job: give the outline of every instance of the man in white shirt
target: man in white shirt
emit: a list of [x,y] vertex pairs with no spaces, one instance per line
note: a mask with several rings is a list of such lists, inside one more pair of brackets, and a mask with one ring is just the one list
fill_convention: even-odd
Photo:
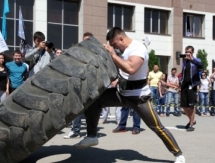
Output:
[[[120,75],[118,88],[112,88],[106,89],[104,93],[86,110],[87,132],[87,136],[81,141],[75,145],[75,148],[81,149],[96,145],[98,144],[98,140],[96,136],[97,132],[97,127],[101,111],[101,108],[111,106],[128,106],[134,109],[139,115],[149,128],[157,134],[164,143],[168,149],[176,158],[175,163],[185,163],[185,159],[173,136],[161,123],[158,116],[154,110],[151,105],[150,99],[151,99],[149,86],[147,84],[147,80],[148,60],[149,58],[146,47],[140,42],[131,39],[127,36],[123,30],[117,27],[113,27],[108,33],[105,40],[109,41],[110,45],[104,44],[104,46],[111,56],[113,61],[119,69],[119,75]],[[117,55],[114,49],[119,49],[123,53],[121,57]]]

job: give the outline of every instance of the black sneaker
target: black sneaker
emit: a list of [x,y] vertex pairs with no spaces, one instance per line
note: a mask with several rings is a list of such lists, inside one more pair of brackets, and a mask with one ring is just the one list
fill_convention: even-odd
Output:
[[196,129],[191,125],[187,128],[187,131],[191,132],[189,131],[194,131]]
[[116,127],[118,128],[115,129],[111,131],[114,133],[126,132],[125,128]]
[[[185,127],[185,129],[188,129],[190,125],[190,121]],[[193,126],[196,125],[196,120],[193,124]]]
[[212,111],[211,116],[215,116],[215,113],[213,112]]
[[133,128],[132,133],[134,135],[136,135],[140,133],[140,129],[136,128]]
[[179,117],[181,116],[181,112],[179,111],[177,114],[178,118]]
[[174,112],[174,114],[172,115],[179,117],[181,116],[181,112]]
[[166,113],[166,117],[169,117],[170,115],[170,113]]

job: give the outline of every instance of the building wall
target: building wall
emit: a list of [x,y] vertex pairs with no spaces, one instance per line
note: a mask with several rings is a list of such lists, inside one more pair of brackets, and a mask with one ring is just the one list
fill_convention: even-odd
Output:
[[[186,46],[190,45],[194,46],[195,52],[196,54],[199,49],[205,49],[205,50],[208,54],[208,64],[209,62],[208,68],[211,73],[213,71],[211,70],[212,64],[212,59],[215,59],[215,42],[212,37],[212,28],[213,17],[215,14],[206,12],[201,12],[197,11],[199,12],[195,12],[199,14],[205,15],[204,24],[204,28],[205,30],[204,35],[205,33],[205,38],[200,39],[190,38],[183,38],[183,53]],[[186,12],[190,12],[195,13],[194,11],[188,10],[183,10]]]
[[183,0],[183,8],[186,10],[191,10],[196,11],[207,12],[214,13],[215,11],[215,1],[213,0]]
[[[144,12],[145,8],[155,8],[155,6],[150,5],[146,5],[138,3],[132,3],[134,2],[131,0],[130,0],[131,2],[125,2],[113,0],[108,0],[108,3],[124,4],[128,5],[133,6],[135,7],[134,16],[134,22],[133,20],[134,26],[134,31],[130,32],[126,32],[128,36],[132,38],[142,42],[145,37],[145,36],[149,36],[151,39],[151,43],[148,48],[149,48],[150,51],[151,49],[155,50],[157,55],[164,56],[169,56],[173,55],[171,53],[172,50],[171,45],[171,35],[158,35],[146,33],[144,33]],[[157,9],[162,9],[171,11],[171,8],[161,7],[156,6]],[[171,28],[170,25],[169,28]],[[134,1],[135,2],[135,0]]]
[[[89,32],[93,33],[94,36],[102,42],[105,42],[107,27],[107,0],[82,0],[83,14],[83,30],[82,28],[83,33],[85,32]],[[82,37],[82,35],[78,37]],[[79,40],[80,42],[80,39]]]
[[[132,32],[126,32],[128,36],[139,41],[143,42],[143,39],[148,35],[151,39],[151,43],[148,47],[148,50],[155,50],[155,54],[159,56],[164,56],[169,57],[169,61],[168,70],[166,71],[170,72],[171,68],[175,65],[173,61],[173,57],[172,57],[175,53],[173,55],[173,43],[172,43],[174,38],[173,35],[174,29],[173,27],[175,26],[173,16],[171,5],[170,1],[165,1],[159,6],[157,5],[161,2],[159,1],[152,1],[150,4],[150,1],[142,1],[128,0],[124,1],[108,0],[108,3],[124,4],[126,5],[135,6],[134,17],[134,22],[133,20],[134,26],[134,31]],[[168,35],[164,35],[145,33],[144,30],[144,16],[145,8],[150,8],[159,9],[163,10],[170,11],[170,16],[168,26]],[[182,39],[180,39],[181,43],[181,45],[180,49],[181,51],[182,43]],[[135,2],[140,2],[138,3],[133,3]],[[158,6],[152,6],[154,5],[152,4],[156,5]]]
[[40,31],[44,33],[47,38],[47,0],[35,0],[34,4],[33,15],[33,21],[34,19],[33,28],[33,33],[37,31]]
[[[105,42],[105,38],[107,31],[107,13],[108,3],[113,3],[130,5],[135,7],[134,13],[133,26],[133,32],[126,32],[128,36],[132,38],[142,42],[145,36],[149,36],[151,39],[151,43],[148,48],[149,50],[154,49],[157,56],[165,56],[169,57],[168,72],[169,73],[171,68],[174,67],[181,68],[181,60],[176,58],[176,51],[184,52],[184,48],[188,45],[193,45],[197,52],[198,49],[205,49],[208,54],[209,69],[212,67],[211,62],[215,55],[215,42],[212,37],[212,30],[213,16],[215,16],[215,0],[80,0],[79,23],[79,41],[81,41],[84,32],[92,32],[101,42]],[[145,8],[161,9],[170,11],[170,15],[168,25],[168,35],[159,35],[154,34],[144,33],[144,12]],[[200,14],[205,15],[204,24],[204,38],[199,39],[195,38],[189,38],[183,37],[183,12],[187,12]],[[35,0],[34,9],[34,15],[33,32],[40,30],[47,36],[47,0]]]
[[172,0],[119,0],[117,1],[126,2],[139,4],[148,5],[156,6],[165,7],[172,7]]
[[[134,17],[134,32],[127,32],[128,36],[132,38],[137,40],[142,41],[147,34],[151,39],[151,43],[148,48],[149,50],[154,49],[156,53],[156,55],[161,56],[170,56],[168,68],[168,73],[170,73],[171,68],[174,67],[178,68],[180,71],[182,60],[176,58],[176,52],[179,51],[183,53],[186,46],[189,45],[193,45],[197,52],[198,49],[205,49],[208,54],[208,59],[209,63],[208,68],[211,73],[212,61],[213,57],[214,59],[215,48],[214,46],[215,42],[212,37],[212,30],[213,16],[215,16],[215,1],[213,0],[153,0],[108,0],[108,3],[114,3],[135,6]],[[147,8],[162,9],[170,11],[170,16],[168,24],[168,31],[169,35],[156,35],[152,34],[144,33],[144,9]],[[204,23],[203,28],[204,29],[203,34],[204,38],[189,38],[183,37],[183,12],[189,12],[195,14],[195,13],[205,15]]]

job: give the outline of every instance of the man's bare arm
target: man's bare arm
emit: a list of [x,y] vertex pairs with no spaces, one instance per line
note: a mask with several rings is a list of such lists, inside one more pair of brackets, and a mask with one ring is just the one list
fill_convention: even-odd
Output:
[[122,59],[118,56],[117,55],[112,47],[106,44],[104,44],[104,47],[107,49],[113,60],[113,61],[117,66],[119,68],[123,71],[129,74],[133,74],[137,72],[142,65],[144,61],[144,59],[138,56],[133,55],[128,58],[128,60],[124,60]]

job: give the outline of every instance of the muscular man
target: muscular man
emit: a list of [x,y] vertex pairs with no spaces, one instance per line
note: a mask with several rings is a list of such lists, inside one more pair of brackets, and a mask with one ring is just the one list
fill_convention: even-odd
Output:
[[[107,34],[106,38],[110,45],[104,44],[104,46],[112,57],[113,61],[119,69],[119,87],[106,89],[104,93],[86,110],[87,132],[87,137],[74,146],[79,149],[81,149],[88,147],[93,146],[98,144],[98,140],[96,136],[97,132],[97,127],[101,111],[101,108],[109,106],[128,106],[134,109],[139,115],[149,128],[155,132],[162,140],[168,149],[176,158],[175,163],[185,163],[185,159],[180,149],[173,136],[161,123],[156,113],[152,107],[150,101],[151,97],[150,93],[150,89],[147,83],[148,57],[149,58],[146,47],[140,42],[131,39],[127,36],[123,30],[117,27],[113,27]],[[123,53],[121,57],[117,56],[117,55],[114,49],[119,49]]]

